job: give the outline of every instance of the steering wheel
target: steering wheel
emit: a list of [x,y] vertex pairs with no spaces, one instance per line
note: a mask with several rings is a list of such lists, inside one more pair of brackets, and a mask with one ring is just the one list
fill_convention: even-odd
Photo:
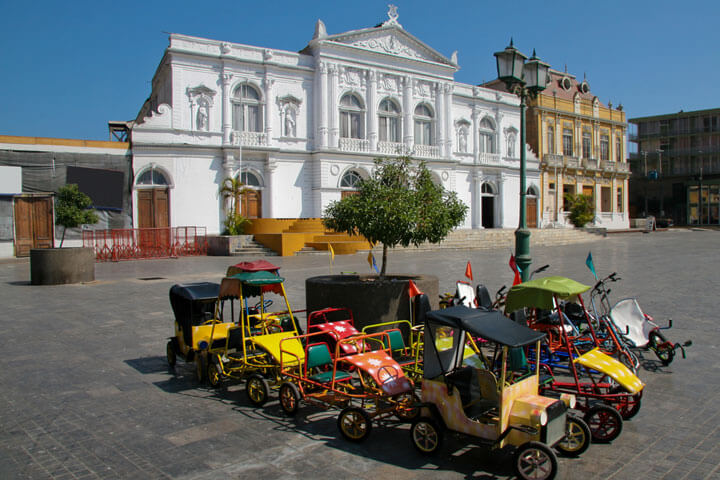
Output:
[[262,330],[267,330],[271,333],[276,333],[282,331],[282,327],[276,323],[276,318],[272,317],[267,317],[263,320],[261,320],[256,324],[256,328],[260,328]]
[[[379,368],[377,374],[377,379],[381,380],[381,384],[385,384],[393,381],[399,378],[400,375],[396,367],[389,365],[384,365]],[[382,374],[385,374],[385,378],[382,378]]]

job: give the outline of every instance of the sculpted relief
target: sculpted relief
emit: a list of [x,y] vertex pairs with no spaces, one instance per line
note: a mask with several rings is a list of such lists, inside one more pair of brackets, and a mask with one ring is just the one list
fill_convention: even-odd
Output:
[[361,40],[353,43],[353,46],[364,48],[371,50],[389,54],[401,56],[413,59],[429,59],[427,56],[419,52],[415,49],[407,45],[402,41],[398,39],[395,35],[388,35],[384,37]]

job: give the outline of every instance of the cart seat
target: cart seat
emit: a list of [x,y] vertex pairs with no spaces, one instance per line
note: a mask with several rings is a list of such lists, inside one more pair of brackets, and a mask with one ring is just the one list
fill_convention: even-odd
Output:
[[[307,349],[307,355],[306,368],[308,372],[314,370],[324,370],[308,376],[308,379],[320,383],[330,383],[333,379],[333,364],[327,344],[323,343],[309,345]],[[337,370],[335,373],[334,381],[342,381],[350,379],[351,375],[347,372]]]
[[396,329],[386,331],[388,336],[383,338],[383,344],[385,348],[389,348],[391,351],[393,359],[402,366],[406,366],[417,363],[415,357],[409,352],[407,346],[405,345],[401,330]]

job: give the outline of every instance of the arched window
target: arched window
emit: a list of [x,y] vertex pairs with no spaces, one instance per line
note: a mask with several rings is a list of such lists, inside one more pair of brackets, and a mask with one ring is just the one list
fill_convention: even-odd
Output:
[[483,194],[490,195],[494,195],[495,193],[493,186],[489,183],[486,182],[482,184],[481,189],[481,193]]
[[481,120],[479,128],[479,148],[480,152],[489,153],[496,153],[496,143],[495,141],[496,133],[494,124],[487,116]]
[[242,84],[236,88],[232,98],[233,110],[233,130],[239,131],[260,132],[262,123],[261,112],[261,98],[259,92],[252,86],[248,84]]
[[343,138],[351,138],[360,139],[364,138],[364,124],[363,126],[364,111],[361,100],[356,95],[350,94],[345,94],[340,101],[340,136]]
[[350,170],[345,173],[341,179],[340,186],[342,188],[346,188],[357,189],[361,180],[362,180],[362,176],[358,172],[353,170]]
[[420,145],[434,145],[434,137],[433,132],[434,120],[433,113],[427,105],[421,104],[415,108],[414,115],[414,125],[415,129],[414,132],[415,144]]
[[245,186],[252,187],[260,187],[261,183],[256,175],[250,172],[244,171],[239,176],[240,180]]
[[538,195],[536,188],[533,186],[531,186],[527,188],[526,193],[529,196],[533,197],[537,197]]
[[378,113],[379,119],[379,140],[389,142],[401,142],[401,132],[400,128],[401,124],[401,111],[398,105],[392,100],[387,98],[380,102]]
[[555,152],[555,137],[554,126],[553,126],[549,124],[547,126],[547,141],[546,139],[547,147],[547,153],[550,154],[554,154]]
[[138,177],[136,181],[136,185],[159,186],[168,186],[169,182],[163,173],[159,169],[151,168],[146,170]]

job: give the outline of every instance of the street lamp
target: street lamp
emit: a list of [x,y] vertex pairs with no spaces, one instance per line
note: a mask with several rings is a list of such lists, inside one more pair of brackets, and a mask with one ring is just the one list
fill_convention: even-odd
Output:
[[521,271],[523,281],[527,281],[529,276],[529,267],[531,263],[530,250],[530,232],[527,228],[526,217],[526,150],[525,145],[526,127],[525,112],[527,99],[536,97],[547,86],[549,79],[548,74],[549,64],[542,62],[536,55],[534,50],[532,57],[526,61],[527,57],[516,49],[511,38],[510,45],[500,52],[496,52],[498,78],[505,83],[508,91],[520,97],[520,195],[519,226],[515,233],[515,254],[516,262]]

